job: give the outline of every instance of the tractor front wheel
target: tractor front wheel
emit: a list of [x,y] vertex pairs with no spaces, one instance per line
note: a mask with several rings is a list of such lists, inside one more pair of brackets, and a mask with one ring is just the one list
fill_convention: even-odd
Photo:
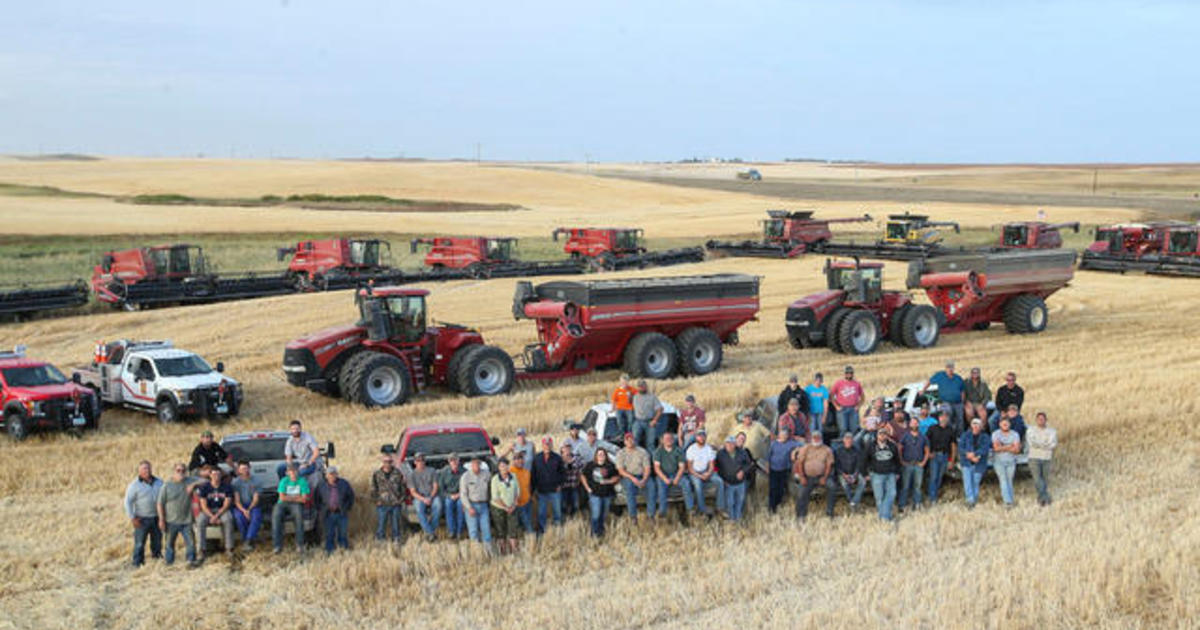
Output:
[[466,353],[456,365],[456,372],[452,375],[457,381],[457,390],[466,396],[493,396],[510,392],[515,379],[515,368],[511,357],[497,346],[471,345],[455,354]]
[[368,407],[383,407],[404,404],[412,393],[412,380],[408,369],[404,362],[395,356],[367,350],[352,357],[342,369],[344,376],[343,395],[353,402]]

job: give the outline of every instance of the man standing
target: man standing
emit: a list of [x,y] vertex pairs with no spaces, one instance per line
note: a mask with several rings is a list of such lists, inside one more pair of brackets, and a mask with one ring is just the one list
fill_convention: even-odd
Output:
[[457,541],[465,532],[465,520],[460,491],[460,480],[465,471],[461,465],[459,456],[455,453],[450,453],[448,459],[448,464],[439,471],[438,478],[438,493],[441,506],[441,511],[445,518],[449,539]]
[[384,454],[381,458],[381,466],[373,473],[371,483],[371,498],[375,501],[377,521],[375,536],[376,540],[385,540],[388,528],[391,527],[391,541],[403,541],[406,526],[403,510],[404,498],[406,494],[406,486],[401,471],[395,467],[392,455]]
[[629,378],[627,374],[621,374],[618,385],[611,396],[611,401],[621,433],[632,432],[634,416],[633,398],[637,391],[629,383]]
[[992,393],[986,381],[981,378],[981,370],[977,367],[973,367],[970,372],[970,377],[965,384],[964,422],[968,422],[973,418],[988,419],[987,405],[992,399]]
[[743,514],[746,495],[746,480],[749,469],[754,465],[747,452],[743,449],[737,448],[736,437],[730,436],[725,440],[724,447],[717,455],[715,463],[717,472],[724,487],[725,506],[721,506],[731,521],[737,522],[741,520]]
[[284,478],[288,465],[294,463],[298,464],[298,476],[305,479],[317,469],[320,453],[318,445],[312,435],[302,430],[301,422],[297,419],[290,422],[289,427],[290,437],[286,440],[284,448],[285,461],[277,466],[277,473],[280,479]]
[[[795,400],[798,404],[798,410],[799,414],[807,414],[810,406],[810,402],[806,390],[799,383],[799,379],[798,375],[792,374],[787,383],[777,398],[777,414],[781,415],[786,412],[790,412],[789,405],[791,401]],[[797,434],[802,427],[798,425],[791,430],[793,435]],[[807,430],[807,422],[805,422],[803,429]],[[807,415],[804,415],[805,420],[807,421]]]
[[684,450],[694,442],[696,433],[701,430],[705,429],[706,419],[706,411],[696,404],[695,395],[689,394],[685,398],[684,406],[679,411],[679,428],[678,443]]
[[548,518],[548,512],[552,512],[554,525],[561,526],[563,521],[561,492],[565,479],[565,469],[563,460],[553,449],[553,443],[551,437],[543,437],[542,442],[542,452],[535,456],[531,471],[531,481],[533,489],[537,495],[537,531],[539,535],[545,532]]
[[233,491],[231,486],[223,481],[223,474],[220,468],[212,467],[209,471],[209,483],[200,485],[196,490],[199,501],[200,512],[197,518],[196,526],[199,545],[199,561],[203,563],[205,556],[205,542],[207,527],[211,524],[220,524],[226,554],[232,554],[234,547],[232,506],[233,498]]
[[181,461],[175,465],[172,478],[164,483],[158,495],[156,503],[158,522],[165,524],[167,535],[165,554],[165,564],[172,565],[175,559],[175,543],[179,535],[183,536],[187,561],[190,569],[196,566],[196,550],[192,527],[191,497],[195,484],[188,484],[185,478],[187,470]]
[[814,375],[812,382],[805,389],[809,403],[808,411],[810,418],[812,432],[821,432],[826,423],[830,397],[829,389],[823,385],[823,375],[819,372]]
[[[688,489],[694,493],[693,500],[695,508],[705,515],[711,518],[713,513],[707,506],[705,500],[705,490],[710,485],[716,485],[718,490],[717,495],[717,506],[720,507],[722,497],[720,477],[714,477],[714,463],[716,456],[714,449],[706,443],[707,435],[706,431],[699,431],[696,437],[696,442],[687,449],[685,455]],[[693,511],[689,509],[689,516]]]
[[580,460],[582,467],[594,460],[596,451],[599,447],[597,429],[593,427],[586,430],[586,439],[581,445],[576,453],[576,457]]
[[211,431],[206,430],[201,433],[200,441],[193,450],[188,467],[190,471],[195,471],[206,465],[216,467],[223,463],[232,464],[232,459],[220,445],[214,441],[214,436]]
[[861,405],[865,395],[860,382],[855,379],[853,366],[846,366],[843,378],[835,383],[832,392],[832,401],[836,414],[839,434],[847,432],[857,432],[859,428],[859,418],[858,409]]
[[337,546],[344,550],[348,549],[348,515],[353,506],[355,496],[352,488],[348,482],[340,478],[337,466],[331,466],[326,470],[324,479],[316,487],[316,496],[321,520],[324,525],[325,553],[331,554]]
[[928,497],[931,504],[937,504],[940,489],[946,470],[955,463],[957,453],[956,436],[954,430],[950,425],[950,415],[944,411],[939,414],[937,425],[929,428],[926,434],[931,454],[931,458],[929,466],[929,478]]
[[801,520],[806,519],[811,493],[816,487],[825,487],[826,496],[833,494],[834,489],[829,482],[834,463],[834,455],[830,448],[823,444],[823,435],[818,431],[812,435],[811,441],[796,451],[793,464],[793,470],[799,484],[795,515]]
[[290,516],[293,520],[295,527],[295,542],[297,551],[302,553],[304,549],[304,532],[303,505],[308,501],[311,491],[307,479],[299,475],[299,465],[296,461],[286,465],[286,475],[280,482],[277,488],[278,499],[273,509],[272,518],[272,527],[273,549],[275,554],[281,554],[284,534],[284,520]]
[[[943,371],[933,374],[926,382],[920,391],[923,395],[930,386],[936,386],[938,399],[942,407],[949,410],[952,415],[952,425],[959,434],[963,429],[963,414],[965,398],[965,383],[961,376],[955,374],[955,365],[953,361],[947,361]],[[900,503],[903,507],[903,496]]]
[[440,509],[441,505],[438,499],[438,484],[436,472],[427,467],[424,454],[416,453],[413,460],[413,469],[407,479],[408,492],[412,498],[412,502],[420,527],[425,535],[427,541],[432,542],[436,539],[436,532],[440,516]]
[[997,389],[995,397],[995,409],[992,414],[988,419],[990,423],[995,423],[999,416],[1005,412],[1010,405],[1015,405],[1019,411],[1023,406],[1024,396],[1024,391],[1022,387],[1017,384],[1017,375],[1011,371],[1006,374],[1005,380],[1005,384]]
[[767,454],[768,470],[768,508],[771,513],[775,512],[786,496],[789,483],[788,478],[792,469],[793,451],[802,445],[798,442],[792,439],[789,430],[785,427],[779,427],[777,434],[777,439],[770,443]]
[[810,437],[809,428],[809,423],[806,416],[800,411],[800,402],[793,398],[787,404],[787,408],[785,412],[777,418],[776,425],[776,430],[786,429],[791,436],[803,436],[804,441],[808,441]]
[[624,437],[624,448],[619,451],[614,459],[624,492],[628,514],[635,524],[637,520],[638,494],[645,494],[648,515],[653,519],[656,505],[655,485],[650,484],[651,463],[648,452],[637,444],[633,433],[626,433]]
[[532,462],[534,454],[534,448],[533,443],[528,440],[526,428],[517,428],[515,440],[505,454],[506,457],[515,458],[516,453],[520,452],[524,457],[526,463]]
[[157,512],[156,501],[163,484],[161,480],[153,476],[150,461],[144,460],[138,464],[137,477],[128,485],[124,500],[125,512],[132,525],[134,536],[132,563],[133,568],[143,566],[146,541],[149,537],[152,558],[161,558],[162,541]]
[[564,519],[571,518],[580,510],[580,484],[579,477],[583,464],[576,456],[572,448],[564,444],[560,449],[560,455],[562,459],[564,476],[561,491],[562,510]]
[[879,518],[886,521],[892,521],[892,508],[896,493],[896,479],[900,469],[900,454],[897,445],[888,438],[883,431],[879,431],[875,441],[868,446],[864,455],[864,468],[869,475]]
[[243,544],[244,551],[252,551],[263,520],[262,510],[260,506],[260,496],[258,488],[250,474],[251,469],[248,461],[238,462],[237,471],[237,476],[231,483],[234,500],[233,518]]
[[637,444],[648,451],[656,447],[662,434],[665,430],[665,422],[662,418],[663,407],[657,396],[650,392],[647,382],[639,379],[637,392],[632,399],[634,419],[633,431]]
[[675,446],[674,436],[668,432],[663,439],[663,444],[655,452],[653,458],[653,475],[652,482],[655,486],[655,493],[657,497],[657,510],[648,506],[648,510],[652,518],[665,517],[671,488],[680,488],[688,512],[692,511],[692,498],[687,489],[680,486],[685,470],[685,461],[683,450]]
[[1039,505],[1044,506],[1051,504],[1051,497],[1048,491],[1048,486],[1053,452],[1057,445],[1057,434],[1056,429],[1049,427],[1047,416],[1044,412],[1038,411],[1035,417],[1036,426],[1028,430],[1026,437],[1029,445],[1029,464],[1038,494]]
[[517,551],[518,546],[518,519],[516,515],[517,503],[520,496],[520,484],[511,472],[508,460],[502,456],[497,463],[498,473],[492,477],[490,484],[490,501],[492,529],[494,530],[499,552],[503,554]]
[[510,468],[511,473],[518,483],[520,494],[517,499],[517,507],[515,513],[522,529],[527,533],[533,533],[535,529],[533,509],[532,475],[530,469],[531,461],[526,459],[524,453],[518,451],[514,453]]
[[965,498],[968,508],[973,508],[978,501],[980,484],[988,466],[988,455],[991,449],[991,438],[983,429],[983,420],[973,419],[969,431],[962,434],[958,440],[958,452],[960,459],[960,468],[962,473]]
[[900,438],[900,449],[902,468],[902,485],[899,500],[899,509],[904,510],[911,498],[914,509],[919,509],[923,501],[922,487],[924,468],[930,456],[930,449],[928,439],[920,433],[918,420],[914,417],[910,422],[909,430]]
[[736,438],[739,433],[746,435],[744,448],[748,450],[750,457],[754,460],[765,458],[771,437],[769,431],[761,423],[754,421],[752,413],[744,410],[738,413],[739,424],[735,425],[731,430],[729,436]]
[[999,481],[1003,502],[1009,507],[1014,506],[1013,486],[1016,464],[1016,458],[1021,449],[1021,441],[1019,436],[1016,432],[1011,430],[1011,423],[1009,417],[1001,417],[998,430],[992,434],[993,467]]
[[861,452],[851,433],[847,432],[842,435],[841,443],[834,450],[834,463],[833,474],[837,484],[832,486],[827,493],[826,512],[828,516],[833,517],[836,498],[839,490],[844,493],[849,502],[851,512],[857,512],[866,484],[866,480],[860,472],[861,464]]
[[581,424],[568,420],[567,422],[569,433],[568,437],[564,439],[562,446],[570,448],[573,455],[577,458],[585,441],[581,434],[582,426]]
[[491,481],[487,473],[483,471],[481,458],[477,456],[471,459],[467,470],[460,479],[459,490],[464,509],[468,534],[470,540],[482,543],[485,547],[489,547],[492,539],[490,526],[489,509],[489,493]]

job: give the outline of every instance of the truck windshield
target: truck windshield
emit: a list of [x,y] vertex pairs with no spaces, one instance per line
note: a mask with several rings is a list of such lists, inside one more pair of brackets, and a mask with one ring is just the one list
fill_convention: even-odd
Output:
[[58,369],[51,365],[47,364],[42,366],[10,368],[2,370],[4,379],[9,387],[33,387],[66,383],[67,379]]
[[155,362],[159,375],[163,377],[176,377],[207,374],[212,372],[212,368],[200,357],[194,355],[183,357],[156,359]]
[[418,453],[422,453],[427,456],[443,457],[452,453],[474,453],[490,451],[490,445],[483,432],[470,432],[442,433],[412,436],[409,440],[405,456],[406,460]]
[[284,449],[286,438],[259,438],[255,439],[229,441],[222,444],[227,453],[236,461],[244,461],[255,462],[285,460]]

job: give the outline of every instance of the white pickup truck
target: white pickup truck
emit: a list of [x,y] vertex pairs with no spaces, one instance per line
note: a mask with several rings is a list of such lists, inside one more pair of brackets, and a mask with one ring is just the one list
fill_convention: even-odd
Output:
[[184,416],[218,418],[238,415],[244,393],[237,381],[223,374],[224,366],[219,362],[215,369],[196,354],[173,347],[170,341],[139,341],[121,340],[100,346],[91,364],[74,370],[71,379],[95,391],[103,403],[155,413],[161,422],[175,422]]

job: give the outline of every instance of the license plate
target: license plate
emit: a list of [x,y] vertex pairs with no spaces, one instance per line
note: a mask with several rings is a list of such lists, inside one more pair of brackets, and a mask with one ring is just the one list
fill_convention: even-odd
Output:
[[72,422],[73,426],[80,427],[86,425],[86,418],[82,416],[76,416],[72,418]]
[[228,404],[220,404],[216,406],[216,413],[221,414],[228,413]]

